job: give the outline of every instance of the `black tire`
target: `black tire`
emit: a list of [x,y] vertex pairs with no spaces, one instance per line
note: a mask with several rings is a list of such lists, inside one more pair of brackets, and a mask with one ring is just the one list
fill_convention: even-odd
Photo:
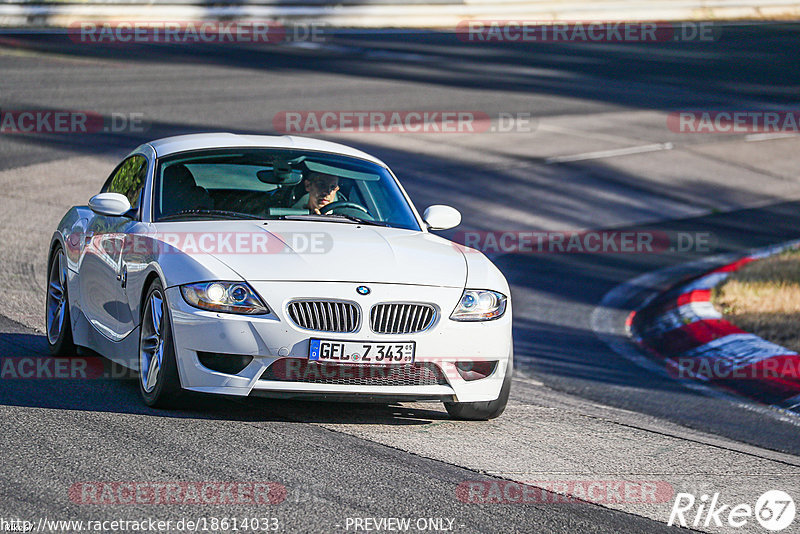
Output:
[[484,421],[496,418],[502,414],[506,407],[510,393],[513,370],[513,356],[512,356],[507,367],[499,397],[493,401],[450,403],[445,401],[444,405],[448,413],[453,419],[462,420],[469,420]]
[[[62,295],[63,317],[57,321],[60,325],[57,333],[53,331],[50,318],[51,308],[54,304],[53,297],[52,278],[54,274],[53,270],[57,261],[66,262],[62,246],[57,245],[53,250],[48,261],[47,272],[47,292],[45,302],[45,316],[46,320],[45,331],[49,351],[53,356],[64,357],[71,357],[76,355],[76,348],[73,341],[72,328],[69,310],[69,297],[65,274],[63,278],[59,276],[62,284],[61,289]],[[62,267],[66,274],[66,264],[62,263]]]
[[[166,296],[160,280],[155,279],[150,285],[146,293],[141,310],[139,353],[139,387],[142,398],[146,405],[155,408],[172,408],[180,396],[182,390],[178,373],[172,331],[171,318],[166,300]],[[154,295],[161,299],[161,327],[160,334],[163,339],[162,344],[162,360],[155,377],[155,385],[147,388],[144,383],[146,376],[142,368],[143,356],[143,335],[145,331],[145,319],[153,303],[151,301]]]

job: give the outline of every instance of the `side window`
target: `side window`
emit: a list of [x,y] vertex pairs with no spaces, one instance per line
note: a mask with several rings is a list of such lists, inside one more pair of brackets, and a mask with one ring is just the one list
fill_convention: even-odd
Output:
[[135,155],[124,161],[115,171],[103,187],[102,192],[108,192],[119,193],[125,195],[134,209],[138,209],[141,201],[143,187],[145,183],[147,167],[147,161],[145,157],[139,155]]

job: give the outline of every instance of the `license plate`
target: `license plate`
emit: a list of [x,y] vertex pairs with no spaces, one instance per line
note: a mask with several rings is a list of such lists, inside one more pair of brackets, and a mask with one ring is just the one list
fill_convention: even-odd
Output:
[[382,343],[362,342],[346,342],[316,339],[310,339],[309,361],[357,363],[362,364],[397,364],[414,362],[415,350],[415,342]]

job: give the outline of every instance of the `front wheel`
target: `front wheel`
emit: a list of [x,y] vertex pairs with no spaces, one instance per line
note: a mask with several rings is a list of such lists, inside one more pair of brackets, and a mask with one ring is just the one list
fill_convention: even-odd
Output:
[[58,246],[52,253],[48,267],[48,279],[46,303],[46,330],[48,346],[50,353],[55,356],[71,356],[75,354],[76,350],[73,340],[71,323],[69,313],[69,303],[67,283],[67,267],[66,260],[62,247]]
[[493,419],[501,415],[505,409],[507,404],[510,392],[513,370],[513,356],[509,360],[500,393],[499,397],[493,401],[444,403],[445,408],[450,416],[455,419],[466,420],[488,420]]
[[171,328],[170,316],[161,282],[156,279],[150,286],[145,299],[141,319],[139,351],[139,379],[140,392],[145,403],[151,407],[163,408],[171,406],[181,392]]

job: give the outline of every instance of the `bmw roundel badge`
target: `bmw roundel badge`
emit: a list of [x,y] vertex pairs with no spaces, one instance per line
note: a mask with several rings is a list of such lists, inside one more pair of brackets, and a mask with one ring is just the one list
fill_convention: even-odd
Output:
[[371,291],[369,287],[365,286],[361,285],[363,286],[358,286],[356,289],[357,293],[363,296],[363,295],[367,295],[371,293]]

